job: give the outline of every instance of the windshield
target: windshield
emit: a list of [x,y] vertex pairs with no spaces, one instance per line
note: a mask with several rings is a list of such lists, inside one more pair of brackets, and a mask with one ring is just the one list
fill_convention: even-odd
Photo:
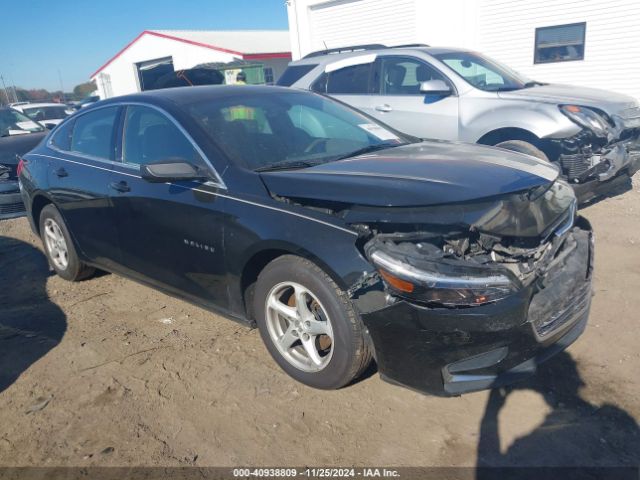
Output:
[[505,91],[523,89],[536,83],[505,66],[493,60],[474,52],[448,52],[433,55],[439,60],[445,64],[466,81],[473,86],[479,89],[487,91]]
[[42,126],[32,120],[22,113],[12,109],[0,109],[0,137],[30,133],[35,132],[40,132],[44,130]]
[[66,107],[62,106],[43,106],[45,107],[25,108],[24,107],[23,112],[30,118],[37,121],[48,120],[52,120],[63,119],[67,117],[66,111]]
[[275,90],[267,94],[236,95],[219,99],[204,101],[188,106],[189,112],[213,140],[228,156],[241,165],[252,170],[264,170],[280,168],[299,168],[332,161],[381,148],[387,148],[408,143],[409,138],[337,102],[318,95],[301,92],[283,92]]

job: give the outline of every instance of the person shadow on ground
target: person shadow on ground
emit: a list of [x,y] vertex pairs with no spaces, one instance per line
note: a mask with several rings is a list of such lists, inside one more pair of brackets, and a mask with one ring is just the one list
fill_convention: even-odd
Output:
[[[563,478],[637,478],[640,461],[640,428],[634,418],[621,408],[608,403],[598,406],[590,403],[581,397],[579,391],[584,384],[579,374],[575,361],[567,352],[562,352],[540,366],[536,375],[527,381],[502,389],[495,389],[491,391],[480,426],[476,479],[499,478]],[[499,414],[511,392],[524,389],[539,392],[551,410],[542,423],[529,433],[517,439],[502,452],[499,435]],[[544,470],[522,467],[565,467]],[[625,469],[610,467],[630,467]],[[486,467],[504,467],[498,469]]]
[[45,288],[47,279],[51,274],[46,258],[40,250],[25,242],[0,235],[0,394],[14,383],[22,373],[53,348],[59,344],[65,333],[67,324],[65,315],[61,309],[49,299]]

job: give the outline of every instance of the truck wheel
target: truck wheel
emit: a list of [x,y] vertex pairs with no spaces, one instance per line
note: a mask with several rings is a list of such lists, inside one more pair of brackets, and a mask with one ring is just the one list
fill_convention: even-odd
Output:
[[45,249],[46,255],[51,266],[60,277],[70,281],[78,281],[88,277],[93,274],[94,269],[85,265],[78,257],[75,248],[63,219],[56,207],[50,203],[42,209],[39,220],[40,232]]
[[527,142],[519,140],[509,140],[496,144],[495,147],[496,147],[521,153],[536,157],[540,159],[548,162],[549,159],[544,152],[539,149],[535,146]]
[[344,291],[321,269],[309,260],[291,255],[285,255],[274,260],[265,267],[258,277],[253,302],[254,311],[261,336],[270,354],[283,370],[296,380],[313,387],[323,389],[337,389],[346,385],[360,375],[370,363],[371,353],[366,339],[362,322]]

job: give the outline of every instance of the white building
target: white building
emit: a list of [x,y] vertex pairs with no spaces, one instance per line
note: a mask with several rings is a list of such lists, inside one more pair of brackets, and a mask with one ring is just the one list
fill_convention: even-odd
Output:
[[351,45],[379,43],[391,46],[400,44],[423,43],[435,46],[463,47],[482,52],[538,81],[565,83],[607,89],[640,97],[640,0],[450,0],[443,2],[424,0],[287,0],[293,59],[297,59],[312,51]]
[[95,80],[100,98],[105,98],[138,92],[144,90],[144,73],[159,66],[171,71],[186,70],[205,63],[244,61],[262,64],[265,82],[272,83],[277,80],[286,67],[291,58],[289,35],[288,31],[167,31],[145,30],[90,76]]

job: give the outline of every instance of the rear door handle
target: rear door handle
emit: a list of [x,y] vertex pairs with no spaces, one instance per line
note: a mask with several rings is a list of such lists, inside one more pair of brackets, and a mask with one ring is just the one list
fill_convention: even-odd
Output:
[[375,107],[375,110],[382,112],[389,112],[393,110],[391,106],[387,104],[382,104],[384,105],[379,105]]
[[56,176],[60,178],[69,176],[68,175],[68,172],[63,168],[61,167],[55,171]]
[[131,190],[127,183],[125,181],[121,181],[119,182],[113,182],[109,184],[110,188],[111,188],[119,192],[124,193],[128,192]]

